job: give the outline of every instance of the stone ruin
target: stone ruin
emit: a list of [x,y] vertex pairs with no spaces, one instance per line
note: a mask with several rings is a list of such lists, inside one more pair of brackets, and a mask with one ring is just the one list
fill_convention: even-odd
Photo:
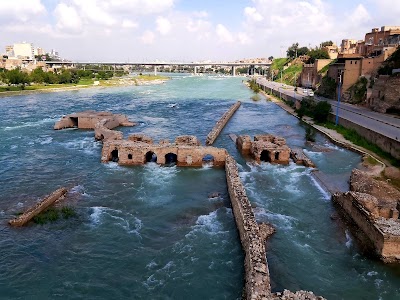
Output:
[[291,149],[286,145],[286,141],[284,138],[268,134],[263,134],[261,135],[255,135],[253,142],[249,135],[242,135],[236,138],[236,146],[243,156],[252,157],[257,163],[264,162],[268,162],[278,164],[289,164],[290,157],[296,164],[308,167],[315,167],[315,165],[304,153],[301,148]]
[[111,161],[117,162],[121,165],[143,165],[149,162],[154,162],[162,165],[175,164],[181,167],[185,166],[189,167],[200,167],[206,163],[210,163],[214,166],[221,167],[225,166],[225,157],[227,153],[225,149],[212,147],[201,146],[199,140],[194,136],[178,136],[172,144],[167,140],[161,140],[158,144],[154,143],[152,139],[142,134],[130,135],[127,140],[104,140],[103,145],[101,161],[104,163]]
[[[246,281],[244,299],[294,299],[298,296],[305,299],[325,299],[316,296],[311,292],[300,291],[293,293],[286,290],[282,293],[271,293],[270,280],[265,245],[266,239],[276,230],[268,223],[257,224],[252,208],[240,179],[236,162],[224,149],[207,146],[202,146],[197,137],[188,135],[178,136],[172,144],[169,140],[161,140],[158,144],[154,143],[153,139],[143,134],[133,134],[124,140],[121,132],[110,130],[118,126],[135,126],[124,115],[114,115],[110,113],[88,111],[66,116],[55,125],[55,130],[70,127],[75,127],[87,129],[95,129],[95,138],[103,141],[101,161],[105,163],[113,161],[121,165],[145,165],[148,161],[163,165],[174,164],[181,166],[202,167],[204,163],[210,163],[214,166],[225,167],[228,188],[236,223],[245,255],[245,275]],[[246,155],[250,154],[259,162],[263,160],[275,163],[289,164],[290,149],[286,144],[285,139],[271,135],[257,135],[252,142],[249,136],[242,136],[236,139],[239,150]],[[233,114],[240,106],[240,102],[236,102],[224,115],[211,132],[207,138],[206,145],[213,144],[212,143]]]
[[9,225],[16,227],[21,227],[25,225],[36,216],[51,206],[65,198],[65,196],[67,193],[67,189],[62,187],[58,189],[49,195],[44,198],[33,206],[27,209],[24,213],[17,217],[9,221]]
[[282,164],[288,164],[290,157],[290,148],[286,144],[285,138],[277,137],[270,134],[266,134],[264,135],[258,135],[254,136],[254,140],[252,141],[249,135],[242,135],[237,138],[236,143],[238,149],[242,155],[247,156],[251,156],[258,164],[262,161],[267,162]]
[[368,251],[373,253],[385,262],[400,262],[400,222],[399,218],[400,200],[400,191],[399,191],[385,182],[374,179],[367,174],[355,168],[352,172],[350,180],[350,191],[343,193],[335,193],[332,197],[333,201],[340,207],[343,214],[354,225],[353,232],[355,236]]
[[105,140],[109,139],[114,140],[118,140],[123,139],[122,132],[110,130],[119,126],[132,126],[136,125],[136,124],[128,120],[127,116],[120,114],[114,114],[110,112],[105,112],[86,111],[72,114],[65,116],[59,121],[54,125],[54,129],[57,130],[68,128],[91,129],[95,129],[95,140]]

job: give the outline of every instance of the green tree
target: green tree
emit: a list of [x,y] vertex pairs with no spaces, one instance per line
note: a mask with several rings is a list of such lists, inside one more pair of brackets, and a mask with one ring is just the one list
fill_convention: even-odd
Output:
[[62,70],[60,75],[58,77],[58,82],[62,84],[71,83],[72,75],[71,77],[71,72],[68,70],[64,70],[66,69]]
[[37,68],[31,72],[30,77],[30,82],[39,83],[39,84],[44,82],[45,78],[45,73],[41,67],[39,67]]
[[330,58],[328,52],[322,49],[311,49],[308,54],[310,57],[308,63],[314,63],[316,59],[328,59]]
[[287,53],[287,57],[289,58],[293,58],[297,57],[298,54],[297,51],[299,47],[299,43],[297,42],[295,43],[293,43],[292,46],[289,47],[286,52]]
[[320,123],[324,123],[327,121],[329,114],[330,113],[332,109],[330,104],[326,101],[321,101],[317,103],[314,109],[313,117],[316,122]]
[[322,42],[321,44],[321,48],[324,47],[329,46],[333,46],[333,42],[330,40],[328,41]]
[[29,77],[27,73],[25,72],[23,72],[19,69],[13,69],[15,70],[8,71],[6,74],[7,79],[9,84],[16,84],[16,85],[20,84],[24,85],[27,83],[29,83]]

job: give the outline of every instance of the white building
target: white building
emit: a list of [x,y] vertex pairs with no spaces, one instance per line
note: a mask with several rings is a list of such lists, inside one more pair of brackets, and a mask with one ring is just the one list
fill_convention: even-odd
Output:
[[32,60],[36,57],[34,57],[35,53],[35,50],[32,43],[28,43],[24,42],[22,43],[15,43],[13,46],[14,58],[21,59],[25,59]]

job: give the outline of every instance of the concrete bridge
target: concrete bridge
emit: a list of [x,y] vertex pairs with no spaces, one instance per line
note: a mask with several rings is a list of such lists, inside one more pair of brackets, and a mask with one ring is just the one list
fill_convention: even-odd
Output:
[[197,68],[203,66],[212,66],[231,67],[231,72],[232,76],[236,76],[236,67],[249,67],[249,72],[253,74],[255,67],[268,67],[272,64],[270,62],[266,63],[254,63],[220,62],[96,62],[84,61],[80,62],[76,61],[44,61],[45,64],[51,67],[77,67],[79,66],[83,68],[90,65],[107,66],[113,67],[114,72],[117,66],[153,66],[155,75],[157,74],[158,67],[163,66],[179,66],[194,67],[194,74],[197,74]]

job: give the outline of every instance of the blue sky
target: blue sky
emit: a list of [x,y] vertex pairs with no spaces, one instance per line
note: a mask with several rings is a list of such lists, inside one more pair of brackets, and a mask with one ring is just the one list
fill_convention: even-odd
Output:
[[400,0],[226,0],[0,0],[0,48],[2,53],[6,45],[24,41],[29,42],[48,51],[55,48],[63,58],[74,60],[126,61],[173,60],[198,61],[210,60],[224,61],[255,57],[281,56],[292,43],[299,42],[301,46],[315,46],[323,41],[330,40],[339,43],[346,38],[363,39],[365,34],[373,28],[385,25],[400,26]]

